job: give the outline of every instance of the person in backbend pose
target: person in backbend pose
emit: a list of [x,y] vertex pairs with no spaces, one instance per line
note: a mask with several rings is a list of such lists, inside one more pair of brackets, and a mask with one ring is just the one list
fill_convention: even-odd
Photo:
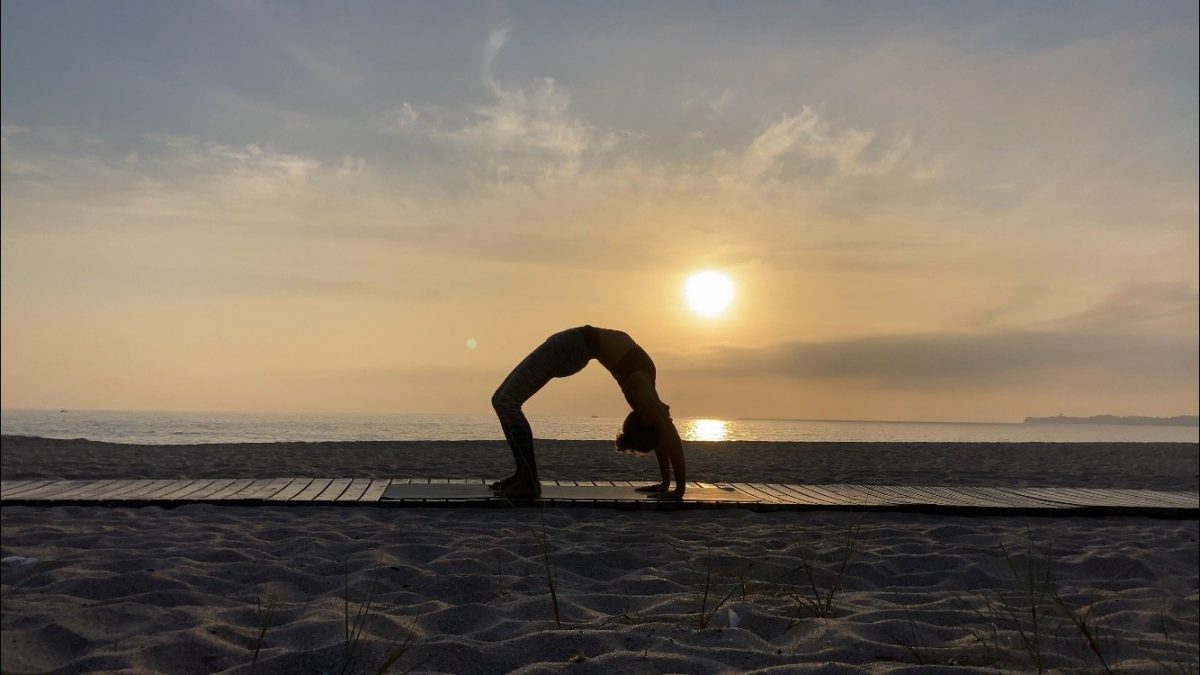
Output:
[[[679,499],[685,492],[685,464],[681,440],[669,414],[669,407],[660,400],[656,388],[656,369],[648,354],[624,332],[585,325],[555,333],[517,365],[494,393],[492,402],[517,465],[515,474],[489,486],[499,495],[511,497],[535,497],[541,493],[534,451],[532,430],[522,410],[522,405],[552,379],[570,376],[582,370],[591,359],[596,359],[614,376],[632,410],[626,418],[616,441],[617,449],[623,451],[655,452],[661,473],[661,483],[637,488],[639,491],[660,493]],[[671,473],[674,469],[675,488],[671,491]]]

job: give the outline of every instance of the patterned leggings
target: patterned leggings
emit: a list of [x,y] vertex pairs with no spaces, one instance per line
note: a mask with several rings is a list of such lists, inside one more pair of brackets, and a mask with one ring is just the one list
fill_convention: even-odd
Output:
[[552,379],[570,376],[582,370],[590,360],[584,335],[577,329],[569,329],[553,335],[518,364],[494,393],[491,400],[511,449],[518,472],[527,472],[537,476],[532,430],[521,408],[524,402],[534,395]]

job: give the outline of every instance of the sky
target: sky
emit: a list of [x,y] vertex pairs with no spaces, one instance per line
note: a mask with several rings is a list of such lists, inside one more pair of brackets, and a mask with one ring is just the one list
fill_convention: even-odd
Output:
[[[1018,421],[1027,415],[1195,415],[1198,403],[1198,19],[1196,2],[349,2],[78,2],[7,0],[2,4],[0,404],[3,408],[367,412],[488,412],[491,392],[520,359],[553,332],[584,323],[625,330],[658,364],[659,392],[678,417]],[[596,364],[574,377],[553,382],[526,406],[534,414],[620,416],[626,406],[611,377]],[[701,270],[717,270],[733,281],[736,297],[726,313],[709,319],[691,312],[682,298],[685,279]]]

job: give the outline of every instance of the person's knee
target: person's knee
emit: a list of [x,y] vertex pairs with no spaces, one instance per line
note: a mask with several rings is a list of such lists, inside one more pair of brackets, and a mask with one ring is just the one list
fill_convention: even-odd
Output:
[[503,389],[498,389],[493,395],[491,399],[492,406],[498,414],[502,414],[520,411],[520,403],[505,393]]

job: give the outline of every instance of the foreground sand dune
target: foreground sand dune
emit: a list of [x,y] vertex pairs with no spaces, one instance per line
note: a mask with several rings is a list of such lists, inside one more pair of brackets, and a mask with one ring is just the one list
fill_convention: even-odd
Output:
[[[872,513],[628,512],[588,509],[233,508],[199,505],[174,508],[5,507],[1,515],[3,672],[131,670],[174,672],[342,672],[374,672],[399,650],[389,672],[879,672],[949,668],[984,671],[1046,669],[1139,672],[1195,672],[1198,659],[1198,523],[1137,518],[980,518]],[[981,448],[918,447],[849,449],[825,471],[852,471],[859,460],[859,480],[985,480],[1038,482],[1029,467],[1054,464],[1026,448],[994,454]],[[100,447],[74,456],[70,443],[4,439],[4,478],[101,470],[139,476],[198,467],[227,475],[225,459],[239,448]],[[343,462],[339,473],[360,472],[359,462],[392,470],[406,464],[431,464],[442,476],[453,463],[488,461],[495,444],[461,444],[455,456],[432,445],[400,443],[362,449],[327,446],[241,448],[240,469],[311,472]],[[1114,486],[1087,473],[1124,477],[1123,487],[1195,489],[1195,446],[1146,448],[1146,453],[1065,446],[1053,450],[1087,456],[1089,463],[1058,462],[1059,471],[1040,482]],[[801,448],[762,446],[716,450],[723,462],[692,452],[701,473],[728,461],[750,481],[821,469]],[[628,468],[629,459],[568,444],[544,454],[563,477]],[[951,473],[970,454],[993,457],[989,466]],[[361,639],[347,647],[346,621],[361,626]],[[928,469],[918,476],[916,455]]]

